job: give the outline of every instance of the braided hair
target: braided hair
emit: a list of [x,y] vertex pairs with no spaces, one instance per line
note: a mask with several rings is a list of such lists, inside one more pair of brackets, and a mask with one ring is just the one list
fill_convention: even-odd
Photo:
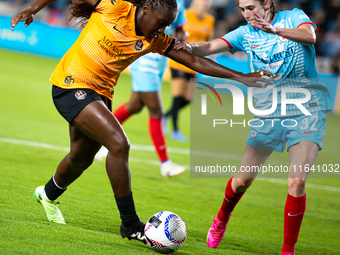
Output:
[[[76,22],[76,25],[79,25],[80,29],[84,28],[93,12],[95,8],[92,6],[86,3],[81,0],[73,0],[72,3],[69,8],[69,12],[71,13],[71,16],[69,21],[78,19],[80,20]],[[161,11],[172,10],[177,9],[177,4],[176,0],[123,0],[129,2],[138,7],[147,4],[151,7],[151,11],[152,10],[156,9]]]

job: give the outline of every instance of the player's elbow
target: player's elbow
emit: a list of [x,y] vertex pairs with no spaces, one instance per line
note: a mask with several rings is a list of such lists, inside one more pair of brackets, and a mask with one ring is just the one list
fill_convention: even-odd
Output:
[[314,32],[312,33],[308,33],[304,39],[305,39],[305,44],[312,45],[314,45],[316,42],[316,36]]
[[315,45],[316,41],[316,37],[314,36],[310,36],[312,37],[308,38],[308,44],[311,45]]

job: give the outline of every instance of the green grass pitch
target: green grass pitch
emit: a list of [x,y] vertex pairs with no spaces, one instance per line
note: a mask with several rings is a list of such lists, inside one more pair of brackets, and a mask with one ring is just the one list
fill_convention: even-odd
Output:
[[[60,198],[61,210],[68,225],[63,226],[48,222],[41,206],[35,200],[32,195],[36,186],[43,185],[50,179],[57,165],[66,154],[69,145],[68,125],[55,109],[51,97],[51,84],[47,80],[57,64],[56,60],[2,50],[0,50],[0,186],[0,254],[156,254],[147,246],[135,241],[123,240],[119,233],[120,221],[114,198],[105,170],[105,162],[95,162]],[[165,179],[160,176],[156,154],[152,151],[131,149],[129,162],[132,178],[132,186],[137,212],[144,222],[154,213],[164,210],[173,211],[182,217],[187,227],[187,240],[177,254],[280,254],[283,238],[283,211],[287,193],[284,179],[262,179],[255,182],[235,209],[223,241],[217,249],[209,249],[206,244],[207,231],[221,204],[227,179],[190,178],[189,171],[173,179]],[[307,189],[307,208],[296,248],[296,254],[340,254],[340,179],[323,179],[309,178]],[[318,157],[318,161],[324,163],[340,164],[339,145],[339,136],[340,117],[329,113],[327,131],[324,143],[325,148]],[[132,145],[151,145],[147,127],[147,111],[143,109],[142,113],[128,120],[123,126]],[[169,153],[172,160],[181,164],[189,165],[190,156],[186,152],[190,147],[190,143],[179,143],[167,139],[167,144],[173,151]],[[123,74],[116,88],[113,109],[128,100],[131,91],[130,76]],[[180,114],[180,126],[186,135],[190,133],[189,107]],[[245,139],[242,135],[243,143],[236,143],[225,152],[241,155],[244,148]],[[163,103],[167,110],[171,100],[169,84],[165,83],[163,87]],[[273,160],[287,161],[287,153],[271,155]],[[226,133],[232,141],[238,134]]]

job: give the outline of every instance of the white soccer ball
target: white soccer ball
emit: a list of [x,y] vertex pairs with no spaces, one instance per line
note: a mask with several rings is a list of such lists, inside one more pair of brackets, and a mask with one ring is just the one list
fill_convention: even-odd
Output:
[[153,215],[146,223],[144,232],[146,237],[147,243],[152,249],[160,253],[172,253],[180,249],[186,239],[186,227],[184,221],[176,214],[172,212],[168,211],[163,211]]

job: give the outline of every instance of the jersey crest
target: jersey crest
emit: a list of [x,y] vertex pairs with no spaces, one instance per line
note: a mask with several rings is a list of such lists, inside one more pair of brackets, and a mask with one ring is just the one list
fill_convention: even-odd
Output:
[[141,51],[143,48],[143,41],[141,40],[137,40],[134,46],[135,50],[137,51]]

